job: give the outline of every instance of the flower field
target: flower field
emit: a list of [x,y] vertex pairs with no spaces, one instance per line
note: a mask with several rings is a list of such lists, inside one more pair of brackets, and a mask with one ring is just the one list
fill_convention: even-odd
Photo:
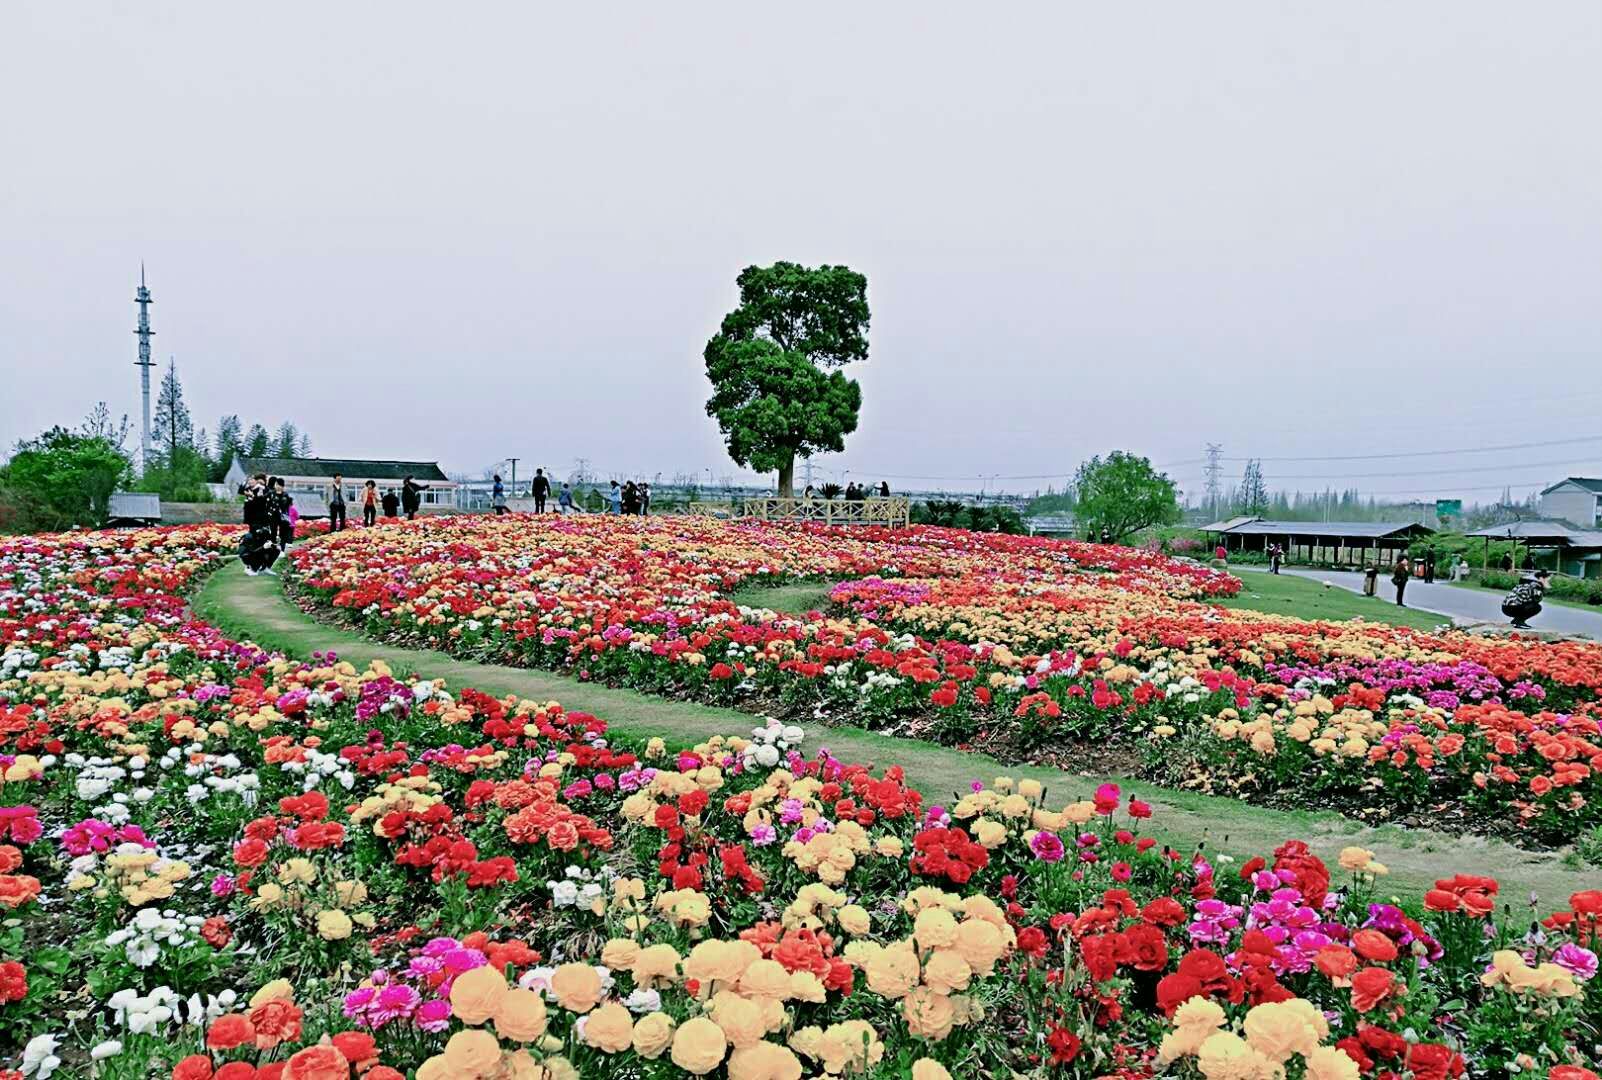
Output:
[[[1495,831],[1527,844],[1561,844],[1602,826],[1601,646],[1411,631],[1383,624],[1314,622],[1222,609],[1206,600],[1239,591],[1236,578],[1196,564],[1126,548],[929,528],[843,531],[681,518],[461,518],[351,532],[292,551],[299,586],[312,604],[341,613],[374,637],[441,648],[461,655],[561,670],[638,689],[758,708],[795,720],[839,720],[959,744],[977,741],[1019,756],[1045,754],[1093,741],[1138,753],[1145,774],[1164,783],[1284,804],[1336,805],[1372,820],[1446,811],[1445,824]],[[797,579],[835,580],[832,610],[799,617],[738,607],[729,596],[740,585]]]
[[[900,775],[816,753],[805,729],[777,722],[693,747],[631,742],[596,717],[318,656],[300,660],[265,654],[190,618],[182,594],[231,552],[238,530],[209,526],[4,540],[0,559],[0,1075],[248,1080],[631,1077],[981,1077],[1436,1078],[1525,1076],[1594,1080],[1602,1005],[1597,973],[1602,889],[1531,907],[1485,878],[1443,875],[1427,894],[1391,897],[1372,854],[1353,847],[1328,867],[1292,836],[1269,852],[1174,851],[1146,802],[1110,786],[1066,804],[1032,782],[982,777],[949,805],[934,805]],[[900,545],[890,565],[870,549],[805,535],[740,563],[728,538],[669,552],[644,528],[616,571],[548,542],[513,550],[469,540],[465,522],[442,527],[447,556],[427,559],[421,523],[365,535],[382,590],[440,577],[453,583],[391,603],[470,636],[518,605],[494,568],[516,564],[550,586],[523,640],[550,611],[554,639],[605,661],[662,647],[686,670],[744,663],[740,680],[766,678],[775,620],[732,611],[718,595],[744,575],[901,574],[906,594],[877,584],[844,590],[877,621],[793,621],[795,652],[869,633],[891,655],[917,650],[941,679],[859,662],[935,694],[963,662],[988,674],[960,683],[970,710],[1061,689],[1101,678],[1130,700],[1162,660],[1200,686],[1240,658],[1180,660],[1179,644],[1135,645],[1133,619],[1194,617],[1184,602],[1159,615],[1162,591],[1228,588],[1208,571],[1089,550],[1078,566],[1122,583],[1098,590],[1064,561],[1061,586],[1033,592],[1021,580],[1074,550],[1017,548],[1034,570],[983,573],[1008,541],[932,532]],[[1056,650],[973,639],[963,661],[951,625],[927,647],[909,627],[942,596],[1005,598],[1110,621],[1108,657],[1074,649],[1085,675],[1033,670]],[[1265,690],[1270,665],[1364,663],[1287,646],[1203,694],[1217,722],[1331,728],[1371,699]],[[1495,726],[1511,711],[1507,677],[1476,702],[1416,706]],[[304,573],[349,554],[341,537],[296,551]],[[1532,693],[1579,695],[1581,683],[1519,668]],[[1123,590],[1147,616],[1119,615],[1093,593]],[[742,626],[762,631],[742,661],[733,650]],[[1030,687],[991,682],[998,673],[1048,676]],[[968,581],[938,572],[966,559]],[[1418,691],[1374,686],[1392,700]]]

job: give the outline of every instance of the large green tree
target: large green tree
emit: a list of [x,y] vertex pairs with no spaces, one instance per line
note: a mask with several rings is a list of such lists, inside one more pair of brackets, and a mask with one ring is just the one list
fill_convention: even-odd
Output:
[[130,461],[107,437],[74,433],[57,426],[35,439],[19,442],[11,459],[0,470],[0,523],[12,531],[67,529],[73,526],[99,526],[105,522],[110,495],[130,476]]
[[1104,530],[1115,540],[1121,540],[1140,529],[1177,522],[1181,516],[1175,483],[1153,467],[1147,458],[1114,450],[1104,458],[1096,456],[1081,464],[1074,481],[1078,498],[1075,512],[1078,524],[1098,534]]
[[713,391],[705,409],[717,421],[733,461],[760,472],[777,472],[780,495],[793,495],[795,458],[844,450],[844,436],[856,430],[861,403],[860,385],[837,369],[868,357],[866,276],[842,266],[807,267],[781,261],[769,267],[749,266],[739,274],[740,305],[725,317],[717,334],[708,341],[703,356]]
[[[152,434],[157,454],[164,459],[163,464],[176,464],[183,450],[193,450],[194,434],[192,419],[184,399],[181,383],[176,372],[175,362],[170,360],[168,370],[163,377],[152,423]],[[147,468],[155,463],[145,462]]]

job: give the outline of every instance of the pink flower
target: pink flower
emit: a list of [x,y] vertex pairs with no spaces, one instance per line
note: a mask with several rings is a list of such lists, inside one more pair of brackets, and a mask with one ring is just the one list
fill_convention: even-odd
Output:
[[1598,956],[1592,951],[1570,941],[1561,946],[1553,955],[1553,962],[1566,970],[1578,980],[1586,981],[1594,977],[1598,970]]
[[1041,830],[1030,839],[1030,847],[1036,856],[1048,863],[1057,863],[1063,859],[1065,851],[1065,846],[1059,837],[1053,832]]

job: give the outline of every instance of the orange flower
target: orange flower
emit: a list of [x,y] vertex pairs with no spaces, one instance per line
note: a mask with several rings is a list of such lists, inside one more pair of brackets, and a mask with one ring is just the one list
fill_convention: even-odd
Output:
[[487,965],[481,965],[458,976],[451,987],[450,1000],[453,1013],[467,1025],[480,1025],[494,1015],[508,992],[507,980],[500,971]]
[[557,968],[551,978],[550,988],[563,1008],[579,1013],[587,1013],[601,1000],[603,993],[600,977],[590,965],[582,963],[568,963]]
[[214,1020],[206,1035],[206,1044],[209,1049],[222,1051],[231,1050],[253,1040],[256,1034],[254,1026],[248,1018],[238,1013],[229,1013],[221,1016]]
[[31,901],[39,894],[41,887],[39,880],[29,875],[0,874],[0,906],[13,909]]
[[1367,967],[1356,973],[1352,980],[1352,1006],[1360,1013],[1370,1011],[1391,997],[1396,989],[1395,975],[1383,968]]
[[254,1026],[256,1047],[260,1049],[272,1049],[281,1043],[299,1041],[302,1029],[302,1010],[291,1001],[279,997],[264,1002],[250,1010],[249,1019]]
[[1396,959],[1398,955],[1398,951],[1393,941],[1382,932],[1374,929],[1360,929],[1353,934],[1352,945],[1358,955],[1371,963],[1387,963]]
[[282,1080],[348,1080],[350,1073],[350,1063],[344,1055],[332,1045],[317,1045],[302,1049],[290,1057],[286,1063],[282,1075]]

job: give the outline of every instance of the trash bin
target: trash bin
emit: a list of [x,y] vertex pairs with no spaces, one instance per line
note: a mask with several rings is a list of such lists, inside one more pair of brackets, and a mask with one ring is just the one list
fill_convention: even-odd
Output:
[[1370,566],[1365,569],[1364,578],[1363,595],[1371,597],[1376,596],[1378,570],[1378,566]]

